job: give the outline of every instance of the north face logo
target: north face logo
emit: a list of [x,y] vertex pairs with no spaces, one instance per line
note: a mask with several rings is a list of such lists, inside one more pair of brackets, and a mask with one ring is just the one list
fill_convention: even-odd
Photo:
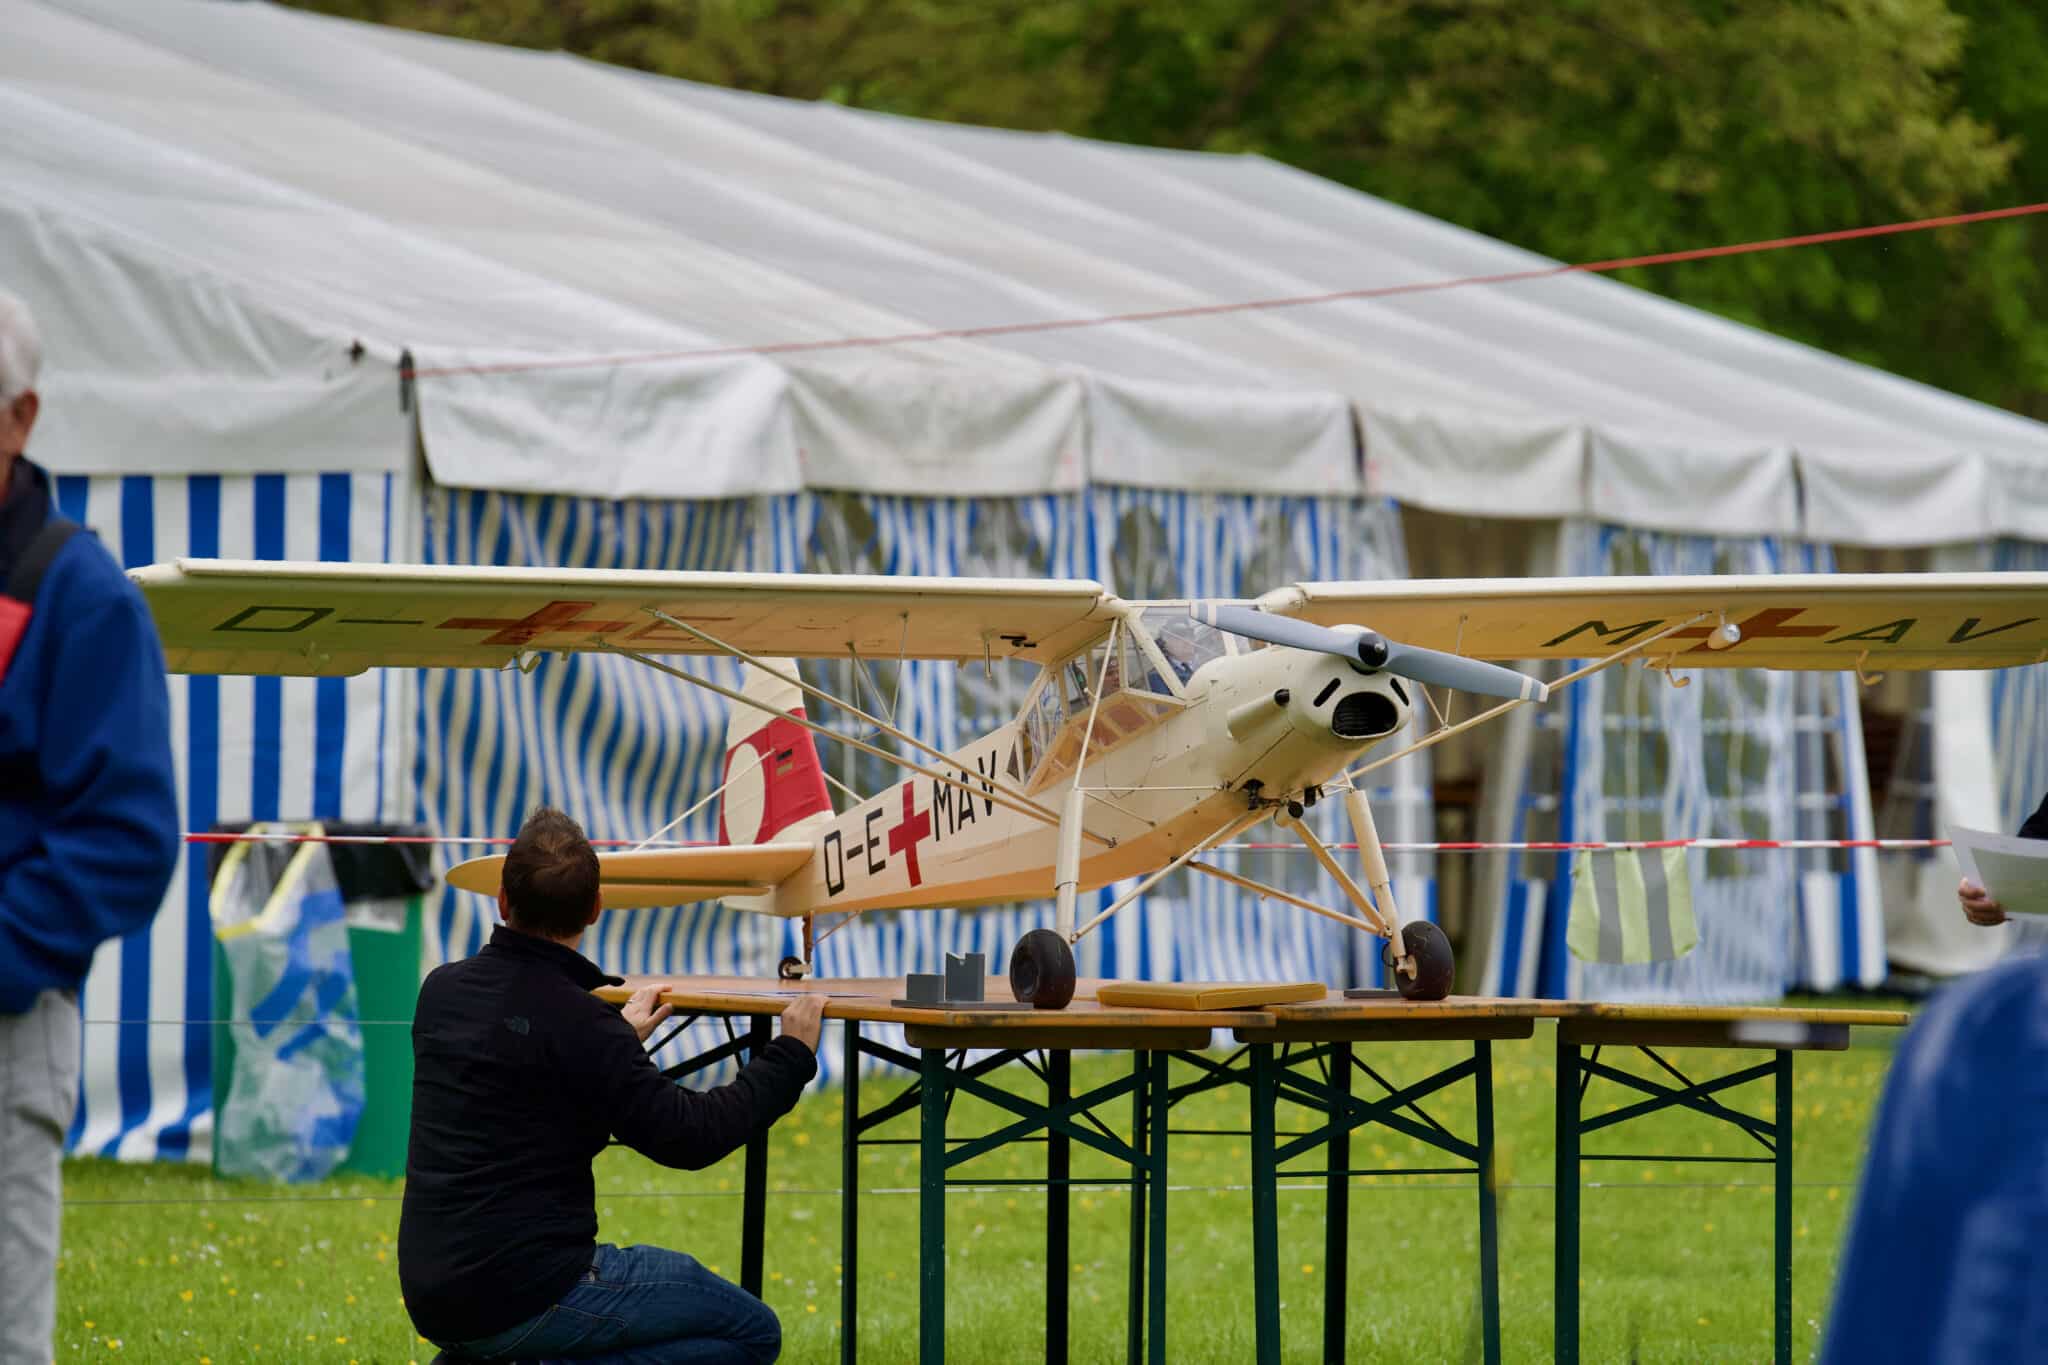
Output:
[[511,1016],[504,1019],[505,1026],[514,1033],[524,1036],[530,1032],[530,1022],[526,1016]]

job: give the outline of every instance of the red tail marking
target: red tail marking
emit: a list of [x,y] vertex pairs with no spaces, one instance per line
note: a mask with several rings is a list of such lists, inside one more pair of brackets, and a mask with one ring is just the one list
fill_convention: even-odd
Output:
[[892,855],[899,852],[906,853],[910,885],[914,887],[921,884],[921,873],[917,856],[917,843],[929,834],[932,827],[929,813],[915,811],[914,784],[906,782],[903,788],[903,821],[890,829],[888,836],[888,849]]
[[[731,782],[737,761],[759,762],[764,784],[764,810],[754,842],[769,842],[788,827],[815,813],[831,813],[831,802],[825,787],[822,769],[808,732],[792,721],[779,716],[728,749],[722,780]],[[731,845],[722,802],[719,819],[719,844]],[[804,717],[803,707],[793,709],[793,716]]]

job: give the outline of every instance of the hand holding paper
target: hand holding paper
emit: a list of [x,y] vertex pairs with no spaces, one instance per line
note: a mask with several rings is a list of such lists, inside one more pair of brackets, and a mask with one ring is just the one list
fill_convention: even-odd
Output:
[[1969,918],[1978,924],[1998,924],[2014,913],[2048,915],[2048,840],[2029,839],[1951,826],[1949,832],[1955,854],[1967,880],[1958,895]]

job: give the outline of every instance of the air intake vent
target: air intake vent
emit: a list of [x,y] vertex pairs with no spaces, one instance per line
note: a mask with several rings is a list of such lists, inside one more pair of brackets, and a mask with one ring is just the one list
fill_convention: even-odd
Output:
[[1380,693],[1369,691],[1358,691],[1345,696],[1338,702],[1332,715],[1331,726],[1333,733],[1341,739],[1358,740],[1377,738],[1393,732],[1399,725],[1399,710],[1392,701]]

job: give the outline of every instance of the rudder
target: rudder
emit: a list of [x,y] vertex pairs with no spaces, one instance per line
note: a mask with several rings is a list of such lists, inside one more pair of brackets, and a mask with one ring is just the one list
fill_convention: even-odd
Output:
[[[803,840],[832,821],[834,811],[811,732],[792,721],[735,701],[729,716],[719,812],[719,841],[731,845]],[[799,717],[804,716],[803,694],[796,686],[752,665],[744,665],[743,695]],[[766,663],[794,677],[798,670],[795,661],[769,658]]]

